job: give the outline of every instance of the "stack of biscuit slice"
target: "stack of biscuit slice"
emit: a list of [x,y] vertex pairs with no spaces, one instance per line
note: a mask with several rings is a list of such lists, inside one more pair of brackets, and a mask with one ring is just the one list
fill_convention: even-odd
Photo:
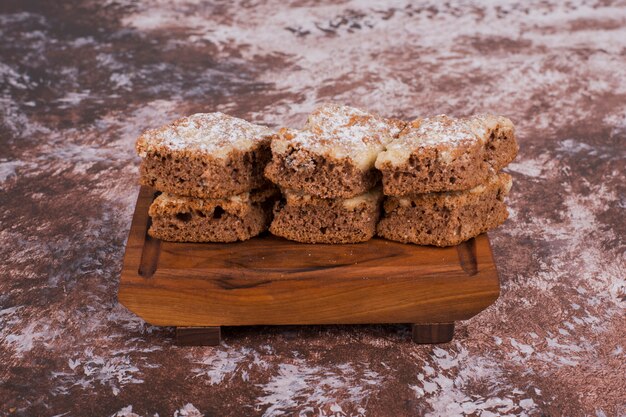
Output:
[[485,115],[456,119],[444,115],[421,119],[408,123],[375,115],[356,108],[334,104],[323,104],[311,113],[302,129],[283,128],[276,134],[265,127],[220,113],[204,113],[182,118],[162,128],[147,131],[137,140],[137,150],[142,159],[141,183],[161,192],[149,209],[152,222],[148,234],[161,240],[195,242],[230,242],[249,239],[268,229],[275,235],[303,243],[355,243],[367,241],[376,234],[389,240],[422,245],[451,246],[463,242],[503,223],[508,215],[504,199],[511,188],[511,176],[500,171],[514,159],[518,151],[513,124],[504,117]]
[[282,129],[271,143],[272,159],[265,170],[266,177],[280,187],[283,197],[274,210],[274,217],[269,232],[295,241],[309,243],[353,243],[367,241],[375,235],[382,199],[380,184],[380,174],[374,166],[377,155],[395,138],[404,126],[403,122],[385,119],[352,107],[328,104],[319,107],[310,115],[302,130]]
[[142,160],[140,171],[140,182],[161,192],[149,208],[152,223],[148,233],[153,237],[170,241],[201,242],[230,242],[248,239],[266,230],[271,220],[271,210],[279,192],[263,177],[263,169],[271,157],[270,146],[272,133],[268,128],[220,113],[199,113],[178,120],[162,128],[147,131],[138,138],[136,148]]
[[385,198],[383,217],[377,227],[378,235],[390,240],[423,245],[449,246],[458,244],[497,226],[506,220],[508,213],[504,200],[511,187],[511,176],[499,171],[515,158],[518,148],[511,121],[503,117],[484,115],[461,119],[455,119],[443,115],[411,122],[377,157],[376,166],[382,173]]

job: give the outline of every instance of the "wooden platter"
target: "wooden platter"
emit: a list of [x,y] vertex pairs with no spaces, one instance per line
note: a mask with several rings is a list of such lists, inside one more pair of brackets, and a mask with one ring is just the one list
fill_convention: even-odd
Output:
[[419,343],[437,343],[452,340],[455,321],[472,317],[493,303],[499,295],[499,281],[487,234],[455,247],[441,248],[403,244],[375,238],[365,243],[341,245],[316,245],[295,243],[267,234],[240,243],[175,243],[158,241],[147,235],[150,219],[147,211],[156,193],[151,188],[141,187],[127,244],[118,297],[122,304],[149,323],[160,326],[176,326],[179,344],[219,344],[219,326],[260,325],[390,323],[408,323],[413,325],[413,339]]

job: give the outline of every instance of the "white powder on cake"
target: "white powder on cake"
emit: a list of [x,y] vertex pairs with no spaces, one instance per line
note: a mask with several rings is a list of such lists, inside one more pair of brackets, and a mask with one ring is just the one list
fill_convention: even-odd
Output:
[[265,139],[272,134],[271,130],[264,126],[254,124],[222,113],[199,113],[179,119],[169,125],[156,129],[146,131],[140,138],[138,142],[138,154],[143,157],[156,147],[164,147],[173,151],[187,150],[203,152],[217,158],[225,158],[232,150],[248,150],[260,141]]
[[426,148],[437,148],[441,154],[440,160],[444,162],[451,162],[454,150],[473,142],[486,143],[488,133],[499,124],[513,128],[511,121],[505,118],[489,115],[479,115],[468,118],[454,118],[444,115],[440,115],[419,120],[410,123],[402,132],[399,137],[388,144],[385,151],[380,153],[376,161],[377,168],[381,168],[387,162],[394,166],[405,164],[413,152]]
[[288,130],[272,143],[272,151],[276,154],[286,153],[290,144],[319,155],[328,156],[338,159],[344,159],[349,158],[360,170],[368,170],[372,168],[376,157],[400,130],[400,124],[352,107],[333,104],[324,104],[319,107],[311,114],[302,130]]

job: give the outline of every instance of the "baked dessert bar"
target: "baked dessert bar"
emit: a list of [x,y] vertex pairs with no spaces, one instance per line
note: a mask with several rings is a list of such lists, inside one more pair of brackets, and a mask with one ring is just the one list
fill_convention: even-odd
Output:
[[380,187],[366,193],[347,199],[326,199],[291,191],[283,190],[283,199],[274,206],[274,218],[269,229],[272,234],[303,243],[355,243],[369,240],[374,236],[376,229],[376,224],[379,218],[382,195]]
[[462,119],[456,119],[443,115],[410,122],[399,136],[387,146],[386,150],[378,155],[375,165],[383,174],[383,190],[385,195],[400,196],[422,193],[459,190],[467,190],[486,181],[487,177],[500,170],[514,159],[518,151],[518,145],[515,139],[514,126],[508,118],[490,115],[483,115]]
[[352,107],[330,104],[325,104],[316,109],[309,117],[302,130],[282,129],[271,143],[272,159],[265,171],[266,177],[283,189],[288,189],[323,198],[350,198],[368,191],[378,183],[381,174],[374,169],[374,163],[378,154],[403,128],[404,122],[392,119],[386,119]]
[[151,226],[148,232],[150,236],[166,241],[185,242],[230,242],[246,240],[257,235],[266,230],[271,220],[271,214],[273,205],[278,196],[278,190],[274,188],[267,188],[221,199],[203,199],[178,196],[167,193],[160,194],[153,202],[149,209],[149,214],[152,220]]
[[384,214],[377,227],[377,234],[387,239],[407,243],[413,243],[422,245],[451,246],[463,242],[503,223],[508,218],[508,212],[503,199],[508,194],[512,183],[511,176],[504,172],[490,177],[485,183],[466,191],[447,192],[422,194],[410,197],[388,197],[384,203]]
[[158,129],[148,130],[139,137],[135,147],[142,160],[140,171],[140,183],[164,192],[201,198],[220,198],[240,194],[263,186],[266,181],[263,176],[263,169],[271,157],[270,144],[272,133],[268,128],[220,113],[199,113],[188,117],[184,117]]

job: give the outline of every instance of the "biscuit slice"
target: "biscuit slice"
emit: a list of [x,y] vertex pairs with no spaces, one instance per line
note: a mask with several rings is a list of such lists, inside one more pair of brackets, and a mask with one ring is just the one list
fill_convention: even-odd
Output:
[[486,181],[489,175],[500,170],[514,159],[519,149],[515,137],[513,124],[507,118],[490,115],[483,115],[462,119],[456,119],[443,115],[412,122],[400,133],[399,137],[389,144],[384,152],[380,153],[376,161],[376,166],[383,174],[383,190],[385,195],[398,196],[412,195],[420,193],[462,190],[468,190]]
[[266,230],[271,220],[272,205],[278,196],[278,190],[274,188],[266,188],[222,199],[202,199],[191,197],[185,197],[164,193],[160,194],[154,201],[148,210],[153,222],[148,232],[150,236],[161,240],[179,242],[230,242],[247,240]]
[[382,199],[382,191],[378,188],[349,199],[324,199],[287,190],[283,190],[283,200],[276,203],[274,210],[274,219],[270,227],[270,232],[275,235],[284,237],[290,240],[305,243],[354,243],[367,241],[374,236],[377,222],[379,218]]
[[198,113],[188,117],[184,117],[158,129],[148,130],[139,137],[135,147],[142,160],[140,171],[140,182],[161,191],[173,194],[203,198],[222,198],[243,193],[263,186],[266,182],[263,176],[263,169],[271,156],[270,145],[272,133],[268,128],[220,113]]
[[503,223],[508,218],[508,212],[503,199],[509,192],[512,183],[511,176],[502,172],[489,178],[486,182],[467,191],[446,192],[421,194],[411,197],[388,197],[384,203],[384,214],[377,227],[377,234],[387,239],[407,243],[413,243],[421,245],[450,246],[463,242]]
[[272,142],[272,160],[265,170],[266,177],[283,189],[288,189],[323,198],[350,198],[363,193],[372,188],[378,183],[381,174],[373,168],[376,157],[404,126],[404,122],[380,117],[355,108],[333,104],[325,104],[316,109],[310,116],[302,130],[282,129]]

